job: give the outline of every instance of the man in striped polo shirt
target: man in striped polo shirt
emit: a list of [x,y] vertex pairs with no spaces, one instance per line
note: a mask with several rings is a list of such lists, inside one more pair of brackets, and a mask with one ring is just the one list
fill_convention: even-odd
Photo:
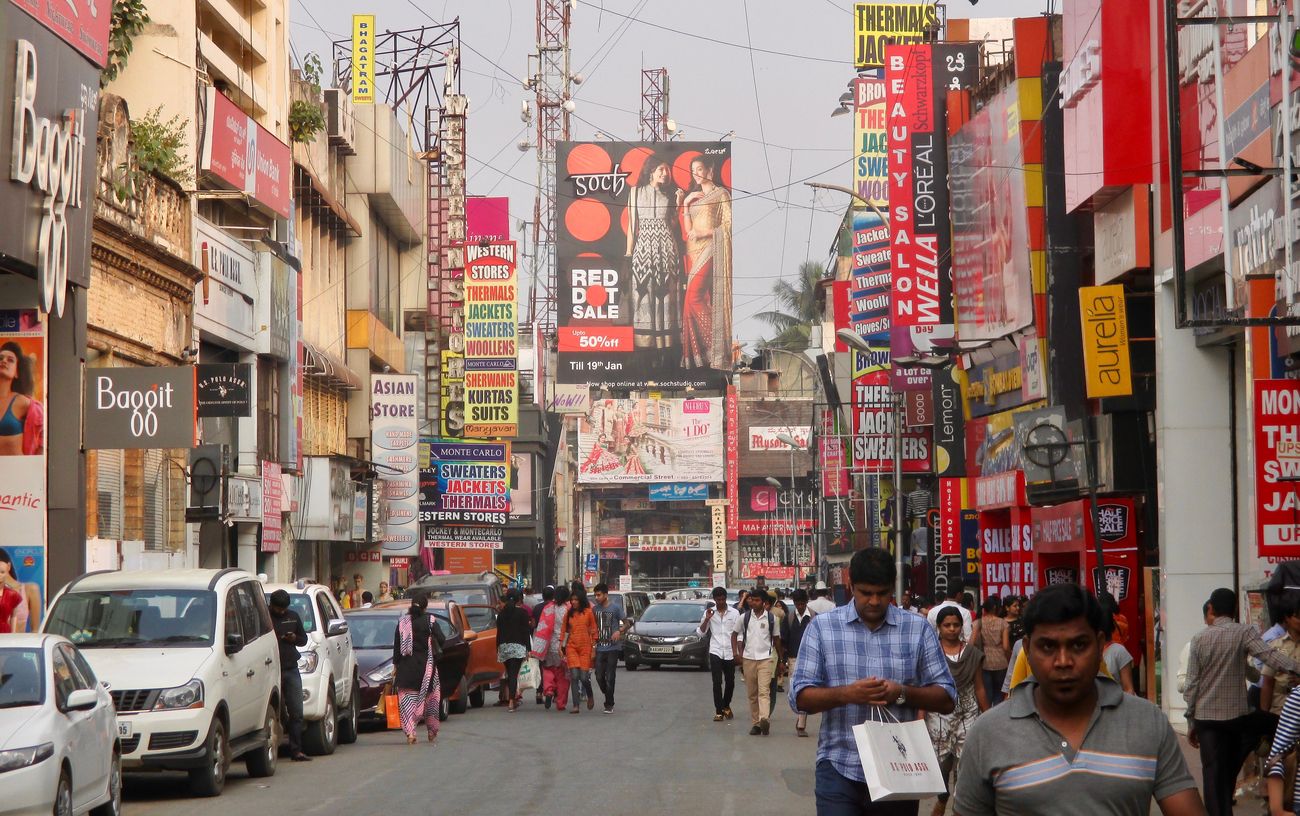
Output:
[[962,756],[954,798],[954,812],[960,816],[1015,816],[1022,814],[1148,816],[1153,799],[1165,816],[1203,816],[1206,812],[1169,722],[1161,710],[1146,700],[1124,693],[1115,682],[1098,674],[1105,641],[1101,633],[1102,611],[1094,595],[1076,584],[1044,587],[1028,604],[1023,614],[1028,658],[1034,676],[1014,689],[1009,700],[981,716],[970,729]]

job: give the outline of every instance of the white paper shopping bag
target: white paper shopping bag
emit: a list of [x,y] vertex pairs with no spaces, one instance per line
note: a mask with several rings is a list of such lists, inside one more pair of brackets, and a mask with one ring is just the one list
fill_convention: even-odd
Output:
[[520,692],[530,689],[537,689],[541,687],[540,668],[539,661],[535,658],[529,658],[522,666],[519,674],[517,687]]
[[924,721],[899,722],[886,710],[887,720],[870,720],[854,727],[853,732],[868,788],[873,801],[911,800],[930,797],[946,792],[945,782]]

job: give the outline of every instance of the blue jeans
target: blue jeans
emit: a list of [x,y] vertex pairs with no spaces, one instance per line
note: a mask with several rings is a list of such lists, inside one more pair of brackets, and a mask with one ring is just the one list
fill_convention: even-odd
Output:
[[302,750],[303,716],[303,687],[300,675],[295,664],[291,671],[281,671],[281,693],[287,721],[287,734],[291,753],[296,754]]
[[866,783],[847,778],[838,772],[829,760],[819,760],[816,765],[815,782],[816,812],[818,816],[914,816],[918,813],[919,802],[915,800],[892,801],[876,803],[872,802]]

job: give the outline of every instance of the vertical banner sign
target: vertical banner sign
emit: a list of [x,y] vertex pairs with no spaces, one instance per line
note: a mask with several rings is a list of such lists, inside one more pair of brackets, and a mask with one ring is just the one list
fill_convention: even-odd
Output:
[[40,313],[34,309],[0,310],[0,371],[11,370],[17,375],[9,380],[14,397],[5,415],[17,417],[21,432],[6,435],[0,446],[0,516],[3,520],[2,546],[10,560],[10,586],[19,591],[28,608],[29,620],[15,631],[38,632],[42,623],[46,583],[47,522],[47,476],[45,415],[48,411],[46,336]]
[[885,83],[884,79],[873,77],[861,77],[853,80],[854,110],[854,148],[856,155],[853,167],[852,188],[857,195],[874,206],[883,210],[888,208],[888,161],[886,128],[887,118]]
[[933,379],[934,441],[934,469],[937,476],[960,476],[966,472],[965,438],[965,424],[962,391],[959,379],[963,374],[954,365],[949,364],[935,372]]
[[375,100],[374,91],[373,56],[375,15],[354,14],[352,18],[353,29],[352,38],[352,100],[354,104],[373,104]]
[[829,498],[837,498],[849,495],[851,489],[846,451],[843,439],[835,433],[833,412],[828,409],[820,409],[818,433],[820,468],[822,476],[822,496]]
[[419,464],[417,402],[418,377],[413,375],[371,374],[371,455],[375,463],[389,509],[383,548],[385,555],[418,555],[420,550],[418,519]]
[[441,398],[440,413],[443,437],[460,438],[465,436],[465,301],[466,230],[465,122],[468,100],[464,95],[450,94],[446,97],[442,125],[444,192],[446,204],[444,241],[441,248],[441,262],[445,289],[440,329],[448,335],[441,353],[442,367],[440,374]]
[[713,563],[712,570],[716,572],[725,572],[727,568],[726,549],[726,518],[727,508],[715,506],[711,508],[712,532],[712,551]]
[[282,545],[283,484],[281,464],[275,462],[263,461],[261,465],[262,499],[261,551],[267,553],[278,553]]
[[1133,393],[1125,298],[1123,284],[1081,287],[1079,294],[1087,395],[1092,399],[1107,397],[1129,396]]
[[1258,556],[1262,558],[1300,558],[1300,481],[1292,481],[1300,478],[1300,380],[1255,380],[1254,418],[1256,475],[1255,507]]
[[962,512],[966,506],[967,481],[963,478],[944,478],[939,480],[940,546],[941,554],[945,556],[960,556],[962,552],[962,541],[961,528]]
[[898,44],[922,43],[929,31],[937,31],[939,26],[937,10],[934,4],[899,0],[894,2],[856,3],[855,8],[855,68],[859,69],[880,67],[885,64],[887,46]]
[[890,326],[892,272],[889,227],[877,215],[866,210],[854,210],[852,218],[853,236],[853,260],[850,311],[850,327],[880,353],[886,366],[889,360],[888,350]]
[[738,537],[740,498],[738,480],[739,422],[738,394],[734,385],[728,385],[726,389],[725,404],[725,419],[726,427],[725,434],[727,498],[729,502],[726,508],[726,539],[734,542]]
[[518,431],[518,347],[516,242],[506,241],[486,244],[470,244],[466,246],[464,351],[465,369],[465,435],[475,438],[514,437]]

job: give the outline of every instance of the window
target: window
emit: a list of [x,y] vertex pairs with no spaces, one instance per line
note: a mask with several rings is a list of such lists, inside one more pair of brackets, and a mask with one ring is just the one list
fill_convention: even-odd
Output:
[[59,599],[51,611],[47,625],[47,632],[66,637],[81,648],[132,646],[147,643],[164,643],[174,647],[209,647],[213,641],[215,595],[205,591],[140,589],[136,590],[71,592]]
[[44,701],[44,685],[43,654],[39,649],[0,647],[0,709],[38,705]]
[[335,617],[325,593],[321,593],[316,596],[316,598],[323,630],[327,630],[329,623]]
[[97,536],[102,539],[120,540],[123,535],[122,499],[123,487],[124,451],[103,449],[96,451],[96,491],[97,507],[96,516]]
[[227,639],[232,635],[238,635],[248,640],[250,636],[243,636],[237,589],[232,588],[227,592],[225,611],[225,630]]
[[264,621],[261,610],[266,608],[264,594],[251,582],[244,582],[235,587],[239,596],[239,612],[241,627],[244,633],[245,640],[249,642],[269,632],[272,628],[269,619],[269,610],[266,611],[266,617]]
[[279,419],[280,405],[280,381],[277,364],[268,360],[259,360],[257,364],[258,442],[258,450],[260,458],[274,462],[282,461],[280,446]]
[[56,706],[61,709],[65,708],[68,695],[76,689],[77,685],[71,666],[60,650],[56,649],[52,652],[53,674],[53,681]]
[[75,688],[79,690],[84,689],[94,689],[96,682],[93,673],[72,647],[65,644],[59,644],[56,648],[66,661],[70,668]]
[[168,549],[169,494],[168,469],[169,461],[163,450],[151,449],[143,451],[142,463],[143,511],[142,527],[145,549],[151,551],[164,551]]

